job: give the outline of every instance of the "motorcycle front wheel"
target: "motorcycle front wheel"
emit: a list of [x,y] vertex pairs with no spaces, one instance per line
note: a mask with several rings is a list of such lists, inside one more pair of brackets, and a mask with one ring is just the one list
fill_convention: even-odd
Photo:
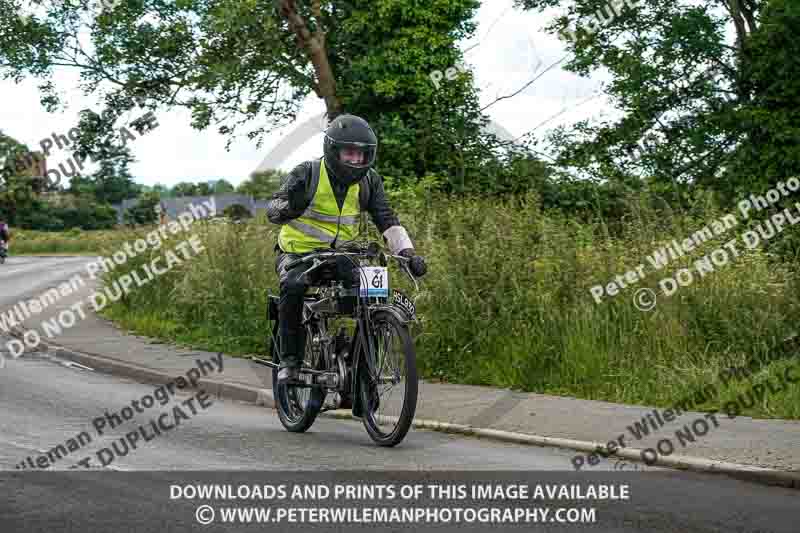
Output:
[[412,424],[417,404],[418,384],[415,350],[408,327],[393,314],[385,311],[378,311],[373,314],[371,337],[373,345],[375,375],[370,375],[366,370],[359,372],[359,400],[362,406],[362,420],[366,430],[374,442],[380,446],[391,447],[403,441]]

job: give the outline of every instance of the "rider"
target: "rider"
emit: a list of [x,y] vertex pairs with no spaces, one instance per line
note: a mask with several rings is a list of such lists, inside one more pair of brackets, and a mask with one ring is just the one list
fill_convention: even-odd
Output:
[[[282,225],[275,248],[278,253],[276,268],[280,281],[279,324],[280,366],[278,382],[297,381],[305,347],[305,330],[301,324],[303,299],[309,283],[298,276],[309,267],[301,264],[286,270],[286,264],[317,248],[332,247],[356,237],[360,212],[367,211],[393,253],[409,258],[409,270],[418,278],[426,273],[427,268],[423,257],[416,255],[411,240],[387,201],[381,176],[373,169],[377,152],[377,137],[368,123],[360,117],[344,114],[334,119],[326,129],[324,143],[324,157],[319,160],[307,161],[297,166],[283,179],[280,189],[274,194],[267,207],[268,218],[273,223]],[[339,270],[339,278],[354,276]]]
[[0,219],[0,244],[7,252],[8,244],[10,240],[10,228],[6,223],[4,219]]

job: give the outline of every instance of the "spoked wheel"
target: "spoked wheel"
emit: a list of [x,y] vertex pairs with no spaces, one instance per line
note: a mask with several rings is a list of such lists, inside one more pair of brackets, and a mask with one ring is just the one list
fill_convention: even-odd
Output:
[[376,444],[389,447],[397,445],[404,439],[412,423],[416,409],[418,386],[415,349],[408,328],[391,313],[384,311],[377,311],[373,316],[372,327],[376,375],[370,377],[366,371],[359,372],[359,399],[362,403],[362,419],[367,432]]
[[[321,409],[325,396],[325,391],[318,387],[306,387],[294,385],[278,385],[278,369],[273,369],[273,389],[277,411],[282,424],[289,432],[304,432],[312,426]],[[312,347],[312,339],[316,329],[310,324],[306,331],[305,355],[302,368],[320,369],[320,362],[316,360]],[[300,379],[308,384],[312,383],[312,376],[308,374],[301,374]],[[273,342],[273,350],[277,350],[277,346]],[[273,361],[278,359],[273,352]]]

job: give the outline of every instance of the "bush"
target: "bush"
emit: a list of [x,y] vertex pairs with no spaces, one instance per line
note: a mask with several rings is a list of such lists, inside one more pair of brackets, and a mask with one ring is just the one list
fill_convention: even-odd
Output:
[[69,228],[79,228],[85,230],[90,230],[111,229],[116,225],[117,219],[116,211],[111,206],[105,205],[82,205],[75,208],[67,208],[56,211],[56,215],[60,217],[64,222],[64,227]]
[[251,218],[252,216],[249,210],[244,206],[240,204],[233,204],[226,207],[223,211],[223,216],[224,216],[233,220],[239,220]]
[[150,192],[143,194],[140,198],[138,203],[124,212],[123,217],[124,223],[130,226],[149,224],[157,222],[158,215],[155,209],[160,200],[159,194]]
[[25,229],[48,231],[60,231],[64,229],[77,228],[84,230],[94,230],[111,229],[116,225],[117,217],[116,212],[111,206],[104,204],[96,204],[86,198],[73,199],[68,205],[53,206],[45,202],[39,201],[34,202],[30,209],[18,211],[16,217],[16,225]]
[[48,231],[61,231],[65,227],[64,222],[55,212],[37,211],[30,211],[17,214],[16,222],[19,227],[26,229]]

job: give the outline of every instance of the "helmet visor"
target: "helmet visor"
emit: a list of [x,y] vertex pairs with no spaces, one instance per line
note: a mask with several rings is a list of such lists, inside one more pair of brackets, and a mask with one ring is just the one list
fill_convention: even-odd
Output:
[[371,167],[375,163],[377,149],[377,145],[369,143],[337,141],[328,137],[333,153],[338,161],[342,166],[357,169],[362,169]]

